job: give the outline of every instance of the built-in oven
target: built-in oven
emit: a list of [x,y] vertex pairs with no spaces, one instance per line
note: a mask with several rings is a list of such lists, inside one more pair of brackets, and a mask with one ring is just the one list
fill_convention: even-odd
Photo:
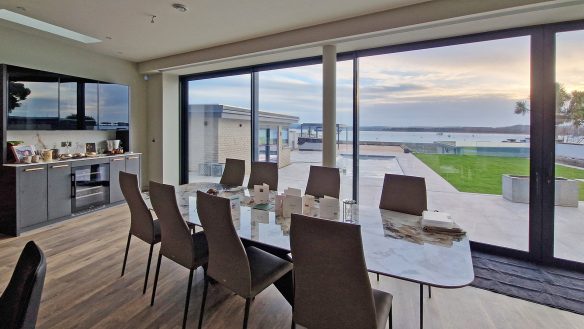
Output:
[[73,214],[94,208],[103,206],[109,203],[109,163],[97,164],[84,166],[74,167],[72,171],[71,180],[71,188],[72,210]]

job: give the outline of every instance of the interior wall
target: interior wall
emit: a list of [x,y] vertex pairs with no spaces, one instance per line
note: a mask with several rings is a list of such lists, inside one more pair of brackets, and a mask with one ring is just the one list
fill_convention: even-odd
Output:
[[151,74],[147,84],[148,120],[149,143],[148,152],[150,154],[149,179],[154,181],[161,182],[168,184],[178,185],[180,176],[179,167],[180,130],[179,87],[179,79],[177,75],[167,74]]
[[[148,173],[147,132],[147,121],[145,101],[146,97],[146,85],[142,75],[137,71],[137,64],[123,60],[85,50],[69,44],[65,42],[61,42],[5,27],[0,27],[0,63],[25,67],[121,84],[130,85],[131,97],[131,113],[130,117],[131,139],[131,151],[144,153],[142,163],[142,173]],[[142,183],[149,181],[147,175],[143,174]]]

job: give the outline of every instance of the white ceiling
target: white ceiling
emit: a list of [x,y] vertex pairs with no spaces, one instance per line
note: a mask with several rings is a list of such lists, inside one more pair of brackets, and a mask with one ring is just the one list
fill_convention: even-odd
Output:
[[[428,1],[426,0],[293,0],[119,0],[0,0],[0,9],[7,9],[56,25],[103,40],[100,44],[85,45],[0,20],[0,25],[56,39],[95,51],[136,62],[234,42],[371,13]],[[190,9],[186,13],[180,13],[171,6],[176,2],[182,3]],[[152,15],[156,15],[155,23],[150,23]],[[25,11],[16,7],[24,7]]]

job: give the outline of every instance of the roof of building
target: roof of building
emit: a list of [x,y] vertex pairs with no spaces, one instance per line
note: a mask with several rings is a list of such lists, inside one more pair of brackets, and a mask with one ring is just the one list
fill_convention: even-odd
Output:
[[[189,104],[189,112],[201,111],[202,110],[208,113],[214,113],[220,117],[226,119],[245,120],[249,120],[251,115],[251,109],[220,104]],[[288,124],[298,123],[300,117],[264,111],[260,110],[258,114],[259,120],[263,123]]]

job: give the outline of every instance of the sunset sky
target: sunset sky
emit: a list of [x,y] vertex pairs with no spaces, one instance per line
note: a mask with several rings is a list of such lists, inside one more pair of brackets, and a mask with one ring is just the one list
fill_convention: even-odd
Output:
[[[530,37],[514,38],[360,58],[360,95],[361,125],[406,126],[506,126],[518,124],[529,124],[529,116],[513,114],[515,101],[529,99]],[[293,68],[260,72],[260,110],[300,116],[300,122],[322,122],[322,65],[312,65]],[[249,108],[249,75],[191,82],[189,103],[218,103]],[[584,90],[584,70],[582,55],[584,40],[584,31],[558,33],[557,50],[557,79],[570,91],[575,89]],[[337,113],[339,123],[351,124],[352,98],[352,71],[351,62],[338,62],[337,69]]]

